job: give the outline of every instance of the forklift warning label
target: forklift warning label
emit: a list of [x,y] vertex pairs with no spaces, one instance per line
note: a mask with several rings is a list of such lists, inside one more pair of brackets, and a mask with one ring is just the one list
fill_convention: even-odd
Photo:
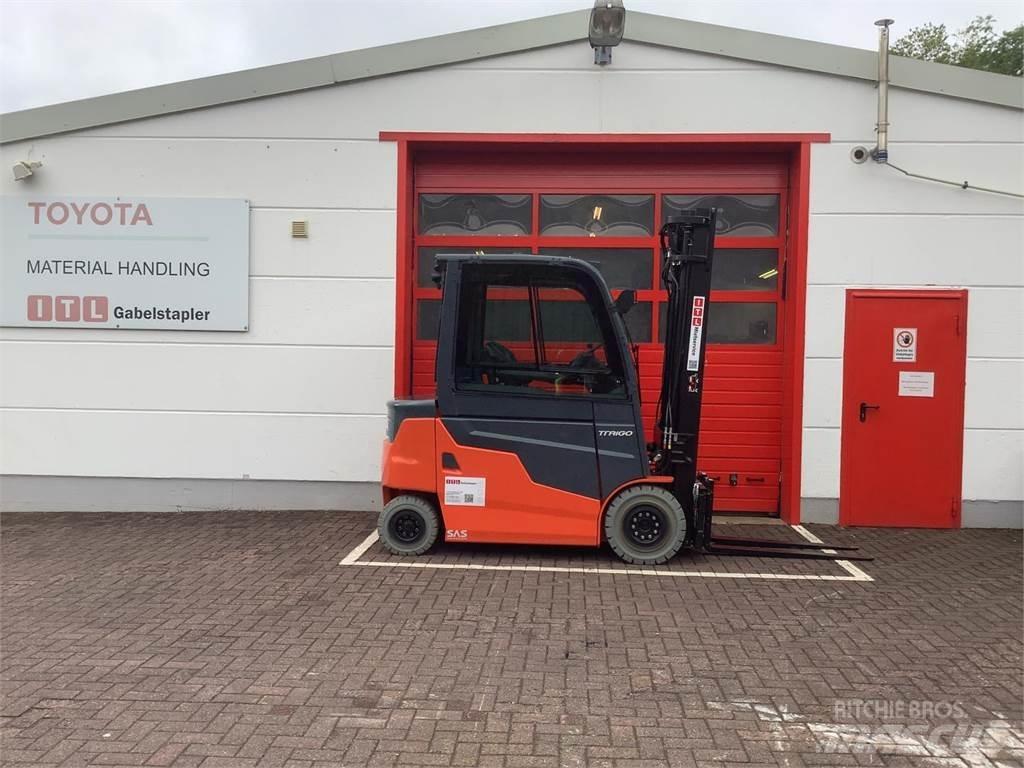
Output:
[[486,478],[460,477],[445,477],[445,492],[444,496],[445,504],[450,505],[485,506]]
[[694,296],[693,301],[691,319],[691,324],[687,357],[687,372],[694,372],[699,371],[701,339],[705,308],[705,296]]

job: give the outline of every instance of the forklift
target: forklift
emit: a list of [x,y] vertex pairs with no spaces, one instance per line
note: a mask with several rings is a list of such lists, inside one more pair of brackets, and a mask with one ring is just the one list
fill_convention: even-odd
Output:
[[645,445],[636,347],[631,342],[625,316],[636,303],[635,291],[625,290],[614,300],[598,268],[581,259],[533,254],[436,256],[433,278],[442,290],[436,363],[436,398],[389,401],[382,467],[383,508],[378,521],[378,537],[386,549],[397,555],[420,555],[438,541],[599,547],[605,542],[625,562],[642,565],[664,564],[684,548],[710,554],[855,560],[868,559],[836,551],[857,549],[827,545],[711,536],[714,481],[696,468],[715,229],[714,209],[694,209],[669,219],[660,231],[662,283],[668,294],[662,377],[653,442]]

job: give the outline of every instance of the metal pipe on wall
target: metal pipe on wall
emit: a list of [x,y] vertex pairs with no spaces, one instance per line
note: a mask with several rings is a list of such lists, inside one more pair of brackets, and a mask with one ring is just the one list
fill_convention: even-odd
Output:
[[887,163],[888,157],[887,145],[888,139],[888,94],[889,76],[888,72],[889,54],[889,27],[895,20],[887,18],[876,21],[875,25],[879,27],[878,76],[878,111],[876,127],[876,147],[872,154],[877,163]]
[[[876,129],[876,147],[869,153],[877,163],[885,164],[909,177],[960,187],[965,190],[972,189],[989,193],[1020,198],[1024,196],[1020,193],[979,186],[971,185],[967,181],[957,182],[917,173],[911,172],[888,162],[888,126],[889,46],[889,26],[894,23],[893,19],[884,18],[876,21],[875,25],[879,27],[878,76],[878,107]],[[854,162],[860,163],[866,160],[864,147],[855,147],[851,155]]]

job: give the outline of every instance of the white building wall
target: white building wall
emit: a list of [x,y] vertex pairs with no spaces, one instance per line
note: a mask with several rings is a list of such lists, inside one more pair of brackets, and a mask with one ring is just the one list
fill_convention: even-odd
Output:
[[[378,477],[379,448],[393,375],[396,166],[394,145],[377,141],[381,130],[501,132],[829,132],[833,143],[813,148],[802,495],[823,500],[837,498],[844,287],[943,284],[970,288],[969,351],[964,480],[965,499],[1021,500],[1024,457],[1024,316],[1024,212],[1019,201],[908,180],[890,169],[848,161],[851,146],[873,144],[875,93],[872,84],[728,59],[623,43],[609,68],[595,68],[586,42],[89,130],[0,147],[3,167],[27,155],[45,162],[31,187],[3,178],[3,194],[237,197],[252,201],[251,331],[246,334],[0,329],[0,474],[24,476],[6,482],[5,505],[33,506],[21,491],[33,476],[169,478],[191,481],[323,481],[361,485],[359,495],[339,490],[317,498],[330,507],[365,498]],[[1011,189],[1024,188],[1024,124],[1017,110],[895,89],[891,93],[891,158],[914,171]],[[170,502],[152,500],[152,507],[231,505],[231,495],[174,493],[163,483]],[[265,497],[244,496],[246,505],[286,506],[297,485],[266,486]],[[310,240],[290,239],[291,219],[310,220]]]
[[[964,448],[963,495],[966,500],[1021,500],[1024,496],[1024,245],[1024,207],[1019,200],[908,179],[892,169],[873,165],[857,166],[844,159],[853,144],[837,143],[813,147],[805,376],[803,496],[832,499],[838,495],[845,291],[847,287],[964,287],[968,289],[967,366]],[[890,145],[890,160],[912,171],[1001,189],[1024,190],[1024,152],[1020,125],[1002,142],[971,143],[904,140]],[[936,122],[942,122],[948,100],[934,96]],[[1008,110],[972,104],[980,125],[986,121],[986,112]],[[893,109],[894,131],[899,132],[898,113]]]

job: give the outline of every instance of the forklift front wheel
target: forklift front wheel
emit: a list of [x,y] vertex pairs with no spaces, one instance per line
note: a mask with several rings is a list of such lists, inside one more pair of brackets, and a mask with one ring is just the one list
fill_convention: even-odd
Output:
[[386,504],[378,519],[378,535],[384,547],[393,554],[414,556],[422,554],[431,548],[437,540],[440,527],[439,516],[433,504],[421,497],[409,495],[403,495],[395,498]]
[[632,564],[651,565],[665,563],[678,553],[686,539],[687,527],[684,510],[674,495],[666,489],[658,486],[645,484],[628,487],[612,500],[607,509],[604,522],[605,537],[613,550],[622,560]]

